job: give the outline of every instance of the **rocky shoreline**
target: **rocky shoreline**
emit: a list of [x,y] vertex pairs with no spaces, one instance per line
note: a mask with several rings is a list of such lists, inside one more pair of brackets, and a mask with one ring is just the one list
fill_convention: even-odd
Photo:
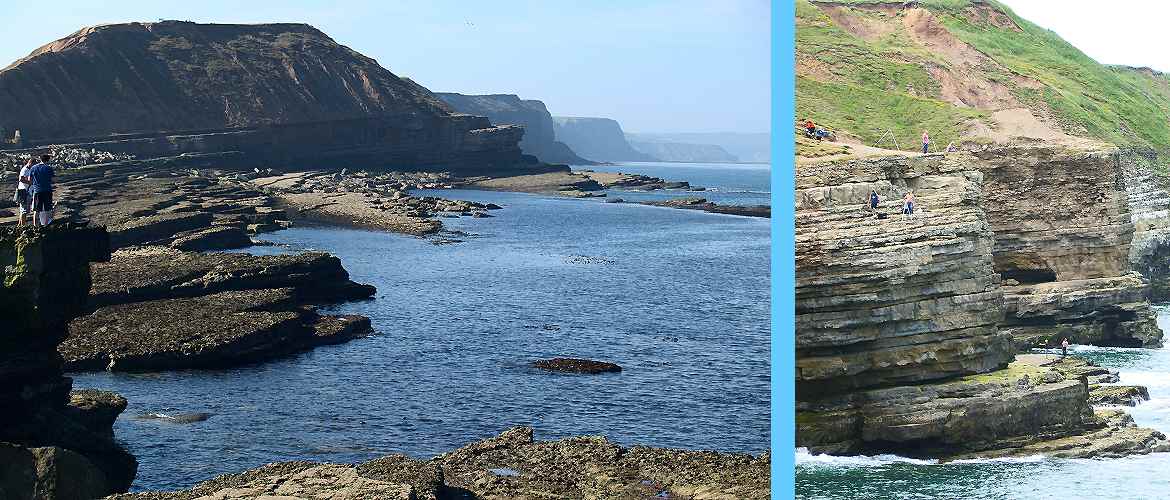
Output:
[[[1141,400],[1145,388],[1116,385],[1116,374],[1075,360],[1052,364],[1052,356],[1016,353],[1023,348],[1056,346],[1062,341],[1109,346],[1161,346],[1162,336],[1149,303],[1149,279],[1130,266],[1129,247],[1133,231],[1124,174],[1107,147],[1016,144],[969,153],[879,157],[847,161],[808,162],[798,165],[796,203],[797,279],[797,443],[818,454],[892,453],[946,459],[1042,454],[1063,457],[1108,457],[1169,451],[1170,443],[1162,433],[1138,427],[1121,409],[1101,405],[1131,405]],[[913,189],[920,209],[915,219],[878,218],[864,206],[871,189],[883,199],[877,211],[895,214],[902,194]],[[1072,193],[1097,199],[1091,206],[1077,202]]]
[[382,498],[432,500],[451,498],[587,498],[632,499],[657,498],[770,499],[770,454],[751,455],[617,445],[600,436],[581,436],[552,441],[534,441],[532,427],[517,427],[426,461],[394,454],[358,464],[339,464],[304,462],[273,463],[243,473],[223,475],[184,491],[135,493],[111,496],[109,500],[189,500],[197,498],[251,498],[265,495],[304,498]]

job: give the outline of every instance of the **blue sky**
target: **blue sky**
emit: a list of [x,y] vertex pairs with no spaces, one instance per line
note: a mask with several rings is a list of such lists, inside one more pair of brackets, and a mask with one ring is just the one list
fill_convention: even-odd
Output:
[[769,0],[574,1],[301,1],[190,0],[185,2],[135,0],[100,2],[67,0],[49,3],[17,2],[5,7],[0,42],[0,68],[42,45],[90,24],[176,19],[200,22],[306,22],[323,30],[337,41],[374,58],[397,75],[410,77],[434,91],[473,93],[511,93],[545,102],[554,115],[611,117],[620,121],[627,132],[769,132],[770,94],[770,4]]

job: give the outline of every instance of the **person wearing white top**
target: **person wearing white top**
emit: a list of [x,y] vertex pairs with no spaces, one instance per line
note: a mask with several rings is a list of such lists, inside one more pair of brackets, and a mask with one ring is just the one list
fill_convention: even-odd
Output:
[[14,200],[18,205],[18,210],[19,216],[18,221],[18,225],[23,226],[26,214],[30,213],[31,197],[28,189],[29,187],[29,171],[34,162],[34,158],[30,156],[26,163],[20,170],[18,174],[18,182]]

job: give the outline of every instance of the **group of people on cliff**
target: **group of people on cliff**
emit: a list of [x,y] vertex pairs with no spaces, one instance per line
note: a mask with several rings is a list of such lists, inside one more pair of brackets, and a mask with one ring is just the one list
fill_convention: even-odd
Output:
[[53,180],[55,173],[53,166],[49,164],[52,158],[50,154],[41,154],[38,159],[35,155],[30,157],[19,171],[14,199],[18,207],[18,225],[24,226],[26,215],[29,215],[33,226],[47,226],[52,222],[53,212]]
[[[915,218],[916,199],[913,191],[909,191],[903,196],[901,210],[902,219]],[[876,190],[871,190],[868,202],[868,207],[870,211],[875,213],[875,218],[885,218],[884,214],[877,211],[880,202],[880,198]]]

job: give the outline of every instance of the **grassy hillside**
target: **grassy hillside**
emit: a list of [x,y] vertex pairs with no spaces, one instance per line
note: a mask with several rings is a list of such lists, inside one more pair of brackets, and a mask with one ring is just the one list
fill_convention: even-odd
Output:
[[903,149],[915,149],[922,129],[930,130],[935,143],[943,144],[961,138],[978,141],[1016,130],[1003,128],[1003,118],[991,116],[997,111],[1025,108],[1042,124],[1059,132],[1122,144],[1170,148],[1170,86],[1165,76],[1147,71],[1103,65],[1091,59],[1050,31],[1034,25],[998,3],[961,0],[930,0],[919,3],[928,12],[902,8],[901,4],[850,0],[813,3],[797,0],[797,118],[808,117],[871,145],[885,130],[892,130]]

